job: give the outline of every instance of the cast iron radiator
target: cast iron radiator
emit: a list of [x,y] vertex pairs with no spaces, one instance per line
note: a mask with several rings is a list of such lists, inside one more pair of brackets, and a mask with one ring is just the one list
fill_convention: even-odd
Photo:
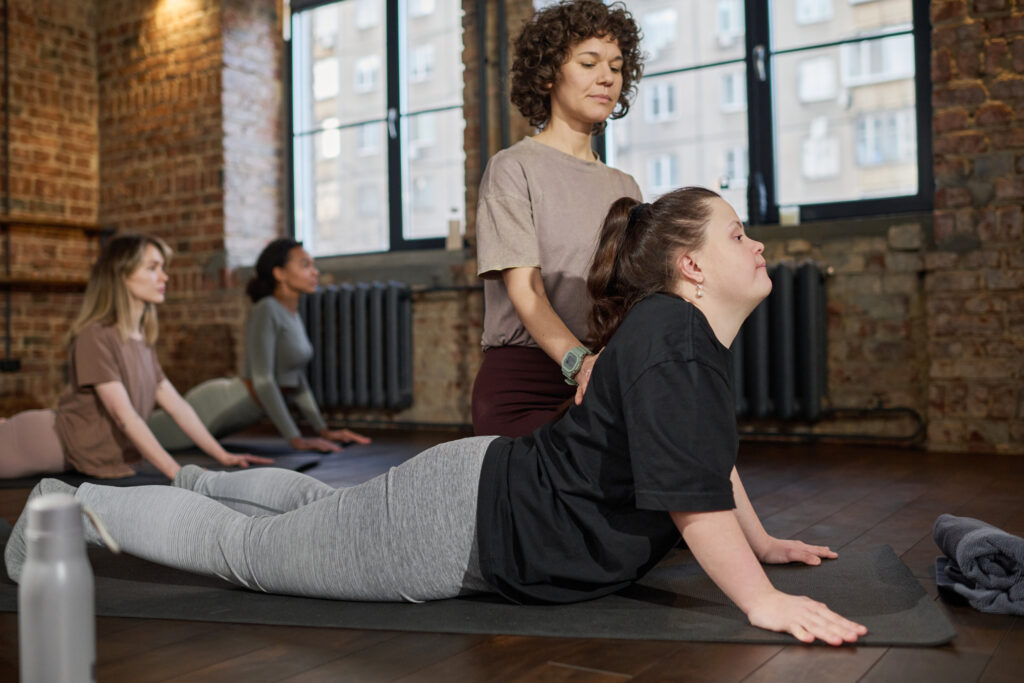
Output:
[[300,313],[314,349],[314,355],[307,371],[313,393],[321,406],[343,408],[365,408],[397,410],[412,404],[412,309],[411,290],[407,284],[395,282],[373,282],[326,286],[300,298]]
[[734,387],[737,413],[739,417],[790,420],[816,420],[820,417],[827,392],[827,320],[824,272],[814,262],[805,262],[797,268],[784,262],[769,267],[769,274],[774,286],[770,296],[758,306],[744,324],[731,349],[734,363]]

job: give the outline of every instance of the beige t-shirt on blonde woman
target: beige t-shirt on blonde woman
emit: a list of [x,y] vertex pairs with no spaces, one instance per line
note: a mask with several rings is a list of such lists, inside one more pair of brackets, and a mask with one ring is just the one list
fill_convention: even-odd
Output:
[[640,188],[631,176],[597,161],[584,161],[529,138],[491,157],[481,182],[476,230],[478,241],[478,274],[485,279],[485,315],[482,342],[484,349],[503,346],[538,346],[517,316],[500,274],[502,270],[515,267],[539,267],[545,290],[554,310],[578,339],[585,339],[590,301],[586,288],[586,279],[605,217],[612,203],[625,196],[641,200]]

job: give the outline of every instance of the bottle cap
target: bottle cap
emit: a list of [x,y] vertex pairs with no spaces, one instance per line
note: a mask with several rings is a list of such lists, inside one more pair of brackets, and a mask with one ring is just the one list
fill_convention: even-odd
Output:
[[29,516],[28,520],[27,533],[29,540],[59,537],[66,537],[83,538],[82,509],[80,503],[72,496],[62,493],[53,493],[40,496],[30,501],[27,508]]

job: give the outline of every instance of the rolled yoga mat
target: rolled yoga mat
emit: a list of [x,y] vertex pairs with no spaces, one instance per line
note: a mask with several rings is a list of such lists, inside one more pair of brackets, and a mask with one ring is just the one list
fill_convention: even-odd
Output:
[[[703,573],[688,551],[677,550],[639,582],[613,595],[582,603],[553,606],[524,606],[511,604],[493,595],[416,604],[346,602],[255,593],[223,582],[163,567],[128,556],[115,556],[100,547],[88,549],[94,570],[97,615],[108,616],[379,630],[600,638],[706,641],[769,644],[794,644],[793,637],[750,627],[745,617]],[[840,614],[867,625],[869,632],[857,646],[935,646],[948,642],[957,634],[949,621],[889,546],[842,552],[838,560],[826,561],[819,567],[791,565],[765,567],[769,577],[778,589],[823,601]],[[0,611],[17,611],[17,587],[5,575],[0,587]],[[0,540],[6,543],[9,527],[0,533]]]

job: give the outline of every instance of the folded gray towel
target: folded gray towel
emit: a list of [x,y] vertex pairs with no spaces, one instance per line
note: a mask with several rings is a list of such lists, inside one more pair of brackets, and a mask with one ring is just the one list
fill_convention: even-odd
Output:
[[936,565],[936,580],[940,591],[952,591],[966,599],[972,607],[985,612],[1024,615],[1024,540],[977,519],[943,514],[938,517],[933,528],[933,539],[949,559],[939,558]]

